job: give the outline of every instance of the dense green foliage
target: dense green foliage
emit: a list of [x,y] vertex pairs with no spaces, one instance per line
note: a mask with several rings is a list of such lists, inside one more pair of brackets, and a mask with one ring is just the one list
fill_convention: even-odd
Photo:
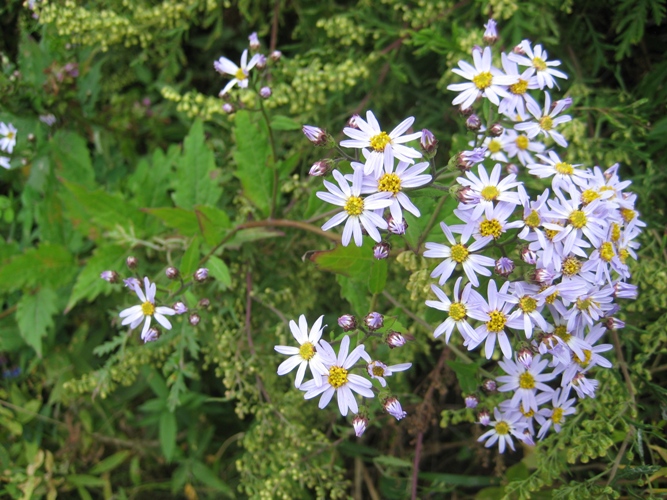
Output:
[[[12,122],[19,131],[10,171],[0,170],[0,496],[11,498],[146,498],[153,494],[189,498],[406,498],[410,495],[416,436],[423,436],[418,479],[420,498],[658,498],[667,492],[667,241],[667,173],[667,72],[664,0],[524,1],[505,0],[312,2],[183,0],[43,0],[34,15],[20,0],[9,0],[0,7],[0,122]],[[598,398],[584,400],[559,434],[552,434],[537,446],[501,456],[476,441],[480,433],[472,411],[463,409],[460,383],[480,386],[484,375],[431,335],[441,316],[426,308],[432,264],[405,249],[419,243],[427,221],[418,222],[385,268],[360,254],[311,253],[334,248],[337,235],[319,230],[327,206],[314,196],[322,183],[306,174],[319,153],[301,134],[300,125],[317,123],[338,138],[348,116],[371,108],[389,124],[415,115],[417,128],[430,128],[440,141],[437,163],[444,165],[466,145],[463,128],[446,87],[454,78],[449,70],[482,40],[482,24],[492,14],[510,47],[525,38],[541,42],[571,77],[562,88],[575,101],[564,133],[581,164],[608,166],[619,161],[623,178],[631,178],[647,228],[631,280],[641,288],[638,301],[622,305],[627,327],[612,335],[614,369],[599,372]],[[393,321],[392,328],[415,336],[399,353],[385,349],[388,362],[413,361],[414,369],[398,377],[393,386],[409,415],[405,420],[377,419],[359,441],[336,411],[321,411],[275,372],[282,359],[272,348],[288,341],[288,319],[323,315],[330,326],[343,313],[363,314],[380,309]],[[184,301],[202,317],[196,327],[180,316],[158,341],[146,344],[122,327],[117,313],[136,301],[121,284],[109,284],[98,277],[107,268],[129,277],[125,259],[138,257],[137,275],[152,277],[163,294],[180,293],[181,283],[167,281],[163,270],[173,264],[186,277],[205,264],[214,279],[188,287]],[[257,31],[266,48],[282,50],[283,58],[269,66],[273,96],[264,102],[240,93],[247,109],[227,115],[217,94],[226,82],[211,66],[222,55],[237,61],[251,31]],[[420,203],[424,213],[452,210],[452,204],[425,197]],[[341,259],[356,266],[356,280],[344,274]],[[50,127],[38,117],[54,114],[56,123]]]

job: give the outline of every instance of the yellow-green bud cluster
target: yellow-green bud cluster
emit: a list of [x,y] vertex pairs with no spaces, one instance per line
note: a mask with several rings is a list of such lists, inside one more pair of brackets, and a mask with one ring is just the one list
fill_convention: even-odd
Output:
[[363,45],[368,36],[367,30],[363,27],[356,24],[349,16],[343,15],[326,18],[322,18],[317,21],[316,26],[324,30],[328,38],[344,46],[350,46],[353,44]]
[[177,103],[176,110],[186,115],[190,118],[200,118],[205,121],[209,121],[216,115],[225,115],[221,107],[221,102],[219,98],[205,95],[195,91],[190,91],[182,95],[171,87],[167,86],[161,88],[161,95],[167,100]]

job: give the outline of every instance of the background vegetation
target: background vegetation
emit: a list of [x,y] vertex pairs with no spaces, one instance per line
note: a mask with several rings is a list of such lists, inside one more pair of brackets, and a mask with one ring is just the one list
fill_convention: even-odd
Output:
[[[417,478],[420,498],[657,498],[667,492],[667,356],[667,241],[666,236],[667,72],[664,0],[523,1],[503,0],[424,1],[175,0],[7,1],[0,6],[0,121],[13,123],[20,131],[10,170],[0,172],[0,496],[16,498],[145,498],[154,495],[193,498],[406,498],[412,489],[416,440],[423,439]],[[440,317],[426,310],[429,264],[395,246],[386,284],[375,296],[365,292],[366,285],[314,265],[307,252],[334,247],[318,230],[325,207],[314,195],[321,182],[306,175],[319,153],[301,134],[299,124],[317,124],[337,135],[350,115],[371,109],[387,124],[413,115],[441,141],[437,161],[443,165],[466,144],[461,121],[445,88],[453,79],[449,70],[480,41],[487,16],[497,19],[508,48],[526,38],[542,43],[570,76],[564,89],[575,101],[565,134],[580,163],[605,167],[620,161],[622,178],[632,178],[643,218],[649,225],[633,275],[641,296],[623,310],[627,326],[614,337],[613,370],[599,371],[598,398],[584,400],[562,431],[537,446],[503,456],[478,444],[474,413],[464,408],[452,351],[430,335]],[[303,313],[333,326],[341,313],[367,314],[374,307],[392,318],[394,328],[412,333],[416,340],[387,358],[415,363],[394,385],[410,417],[398,423],[390,417],[375,419],[361,441],[334,411],[320,411],[274,371],[281,360],[272,347],[287,341],[286,321]],[[129,276],[124,260],[131,254],[139,259],[138,274],[154,277],[162,289],[175,291],[163,275],[167,265],[176,265],[186,277],[205,261],[215,279],[188,291],[188,307],[209,298],[196,328],[183,319],[156,342],[145,344],[119,327],[118,311],[134,302],[122,285],[110,285],[98,277],[107,268]],[[222,55],[237,61],[251,31],[258,31],[265,52],[280,48],[284,57],[269,70],[273,96],[264,102],[272,119],[270,132],[258,112],[223,113],[218,93],[226,81],[211,66]],[[38,117],[51,114],[57,119],[51,128]],[[307,221],[310,227],[295,227],[290,221]],[[426,199],[423,212],[436,204]]]

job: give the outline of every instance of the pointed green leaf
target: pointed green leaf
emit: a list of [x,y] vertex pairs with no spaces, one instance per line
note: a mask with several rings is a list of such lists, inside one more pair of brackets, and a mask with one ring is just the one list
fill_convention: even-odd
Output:
[[59,245],[43,244],[39,248],[27,250],[24,254],[15,256],[6,262],[0,269],[0,292],[8,292],[31,286],[46,285],[55,288],[68,284],[76,271],[77,267],[70,252],[65,248]]
[[346,246],[338,245],[334,250],[320,251],[312,252],[309,257],[318,267],[338,274],[342,274],[363,281],[367,281],[369,277],[372,264],[375,260],[372,249],[375,244],[367,237],[364,242],[363,246],[359,247],[353,244]]
[[271,120],[271,128],[275,130],[282,130],[286,131],[295,130],[299,130],[303,127],[300,123],[286,116],[280,115],[275,115]]
[[79,184],[89,189],[94,188],[94,172],[86,140],[77,134],[63,130],[58,130],[51,140],[51,158],[56,172],[59,177],[67,181]]
[[34,348],[40,358],[42,351],[42,343],[41,339],[46,335],[47,329],[53,327],[53,321],[52,316],[58,311],[56,303],[58,296],[51,288],[43,287],[34,295],[26,294],[20,299],[17,306],[16,317],[21,335],[28,345]]
[[369,291],[374,294],[381,293],[384,289],[386,284],[388,267],[386,259],[378,260],[375,258],[371,265],[368,284]]
[[131,454],[131,451],[124,450],[116,453],[108,457],[94,465],[90,470],[89,473],[94,475],[98,475],[112,470],[116,468],[122,464]]
[[196,479],[215,491],[223,494],[231,498],[235,497],[234,496],[233,490],[226,484],[203,463],[199,461],[194,461],[192,465],[192,473]]
[[197,206],[195,212],[200,232],[207,244],[214,246],[219,243],[227,232],[231,224],[228,215],[223,211],[215,207],[203,206]]
[[211,276],[226,287],[231,287],[231,277],[227,265],[219,258],[215,256],[211,256],[208,260],[206,264],[210,272]]
[[189,277],[198,267],[200,256],[199,248],[200,246],[200,238],[194,238],[190,245],[183,256],[181,262],[179,269],[183,277]]
[[163,454],[167,461],[170,462],[173,458],[176,446],[177,424],[176,418],[174,414],[168,411],[163,411],[160,416],[159,427],[159,439]]

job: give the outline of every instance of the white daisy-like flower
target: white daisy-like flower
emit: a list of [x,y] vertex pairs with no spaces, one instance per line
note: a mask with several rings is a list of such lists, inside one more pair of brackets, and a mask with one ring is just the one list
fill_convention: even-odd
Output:
[[523,66],[528,66],[536,69],[536,76],[540,90],[545,87],[552,88],[556,85],[555,78],[569,79],[566,74],[553,68],[562,64],[559,60],[548,61],[548,55],[546,51],[542,49],[542,45],[538,44],[532,49],[530,40],[523,40],[520,45],[521,48],[526,55],[522,55],[514,53],[508,55],[509,59]]
[[382,387],[386,387],[387,385],[385,378],[390,376],[397,372],[408,370],[412,365],[412,363],[405,363],[389,366],[377,360],[372,361],[369,355],[364,350],[363,358],[368,361],[367,370],[370,377],[379,381]]
[[491,276],[492,272],[486,267],[494,267],[495,263],[494,259],[481,255],[477,255],[472,253],[482,248],[492,240],[491,236],[479,239],[470,245],[466,245],[468,238],[461,237],[461,241],[457,243],[449,227],[443,222],[440,223],[441,227],[451,246],[441,244],[428,242],[425,244],[426,250],[423,255],[429,258],[440,258],[445,259],[433,271],[430,276],[434,278],[440,277],[439,282],[440,285],[444,284],[451,275],[457,264],[461,264],[469,280],[475,287],[480,285],[476,274],[484,276]]
[[142,340],[145,340],[151,323],[152,316],[165,328],[169,330],[173,327],[170,322],[164,315],[172,315],[177,314],[175,310],[171,308],[163,306],[155,306],[156,283],[150,283],[149,279],[144,277],[145,293],[140,286],[136,286],[132,289],[137,295],[142,304],[133,306],[124,310],[119,313],[120,318],[124,318],[121,324],[125,326],[129,324],[131,329],[135,328],[144,320],[144,324],[141,335]]
[[523,328],[527,338],[531,338],[533,331],[533,325],[539,326],[543,331],[548,328],[547,323],[541,314],[544,304],[544,297],[539,295],[539,287],[525,282],[517,281],[512,283],[512,295],[506,297],[507,302],[516,304],[517,308],[516,313],[519,313],[517,317],[523,321]]
[[606,331],[606,327],[601,324],[596,324],[588,330],[590,330],[584,341],[591,345],[591,349],[583,349],[584,357],[582,358],[576,355],[572,356],[571,362],[564,371],[563,376],[562,385],[570,383],[577,373],[589,371],[592,367],[599,366],[605,368],[611,368],[613,363],[599,354],[613,349],[613,344],[604,344],[594,345],[603,336]]
[[543,112],[538,106],[531,102],[526,102],[526,107],[535,120],[526,121],[518,123],[514,127],[515,130],[522,131],[531,139],[541,133],[545,136],[549,136],[559,145],[566,148],[568,144],[562,134],[553,130],[558,126],[573,119],[570,115],[557,116],[569,103],[564,99],[556,102],[552,111],[551,106],[551,99],[547,91],[545,93],[545,104]]
[[[513,417],[514,413],[518,413],[518,422],[525,423],[530,436],[535,435],[534,422],[537,416],[537,411],[531,409],[525,411],[520,400],[515,402],[511,399],[503,401],[498,405],[502,413],[503,413],[509,417]],[[552,399],[552,393],[543,392],[536,395],[536,399],[538,407]],[[523,441],[534,446],[534,442],[529,443],[524,440]]]
[[[481,147],[485,149],[485,155],[493,161],[506,163],[509,161],[503,149],[504,143],[506,139],[506,131],[505,129],[501,135],[496,137],[492,136],[486,137],[483,142]],[[470,141],[469,143],[470,147],[475,145],[475,141]],[[484,132],[486,127],[482,127],[479,132]]]
[[216,61],[214,63],[214,67],[219,73],[233,76],[233,79],[229,81],[221,91],[219,95],[225,95],[234,85],[238,85],[239,87],[244,89],[248,87],[248,77],[250,70],[252,70],[260,59],[260,54],[255,54],[248,63],[248,51],[246,48],[241,55],[240,67],[225,57],[221,57]]
[[592,350],[592,346],[587,342],[578,336],[575,331],[568,328],[566,318],[564,318],[559,314],[552,310],[552,315],[554,322],[552,333],[559,339],[580,359],[586,359],[585,350]]
[[516,412],[511,415],[502,414],[497,408],[494,408],[494,418],[496,419],[488,424],[493,427],[478,438],[478,443],[486,440],[485,447],[489,448],[498,442],[500,453],[504,453],[507,445],[513,450],[515,450],[511,435],[522,441],[524,441],[523,432],[527,425],[519,421],[521,414]]
[[516,204],[505,202],[500,202],[496,206],[486,205],[485,209],[481,217],[476,219],[473,217],[475,212],[471,210],[463,210],[455,209],[453,213],[466,224],[452,226],[451,231],[462,234],[462,238],[467,240],[471,234],[477,241],[486,240],[489,244],[488,238],[497,239],[509,229],[519,228],[523,225],[523,221],[518,221],[508,222],[507,220],[513,213],[518,203]]
[[[475,301],[478,300],[479,293],[472,289],[472,283],[467,283],[463,290],[463,293],[459,295],[459,289],[463,277],[459,277],[454,285],[453,302],[448,298],[444,291],[435,285],[431,285],[432,290],[439,300],[427,300],[426,305],[432,308],[447,312],[449,317],[434,330],[434,339],[445,333],[446,344],[448,343],[455,326],[465,340],[478,337],[476,332],[468,322],[469,309],[474,307]],[[471,296],[476,299],[471,301]]]
[[346,416],[349,410],[354,413],[358,412],[358,406],[353,391],[364,397],[371,398],[375,395],[372,390],[372,382],[358,375],[349,373],[353,365],[358,361],[365,349],[363,344],[356,347],[353,351],[348,353],[350,341],[349,336],[345,335],[342,339],[339,352],[337,356],[329,343],[323,340],[320,341],[322,360],[327,370],[327,375],[314,374],[315,379],[319,377],[319,381],[311,380],[301,385],[300,389],[305,391],[304,398],[311,399],[321,394],[321,398],[318,405],[321,410],[328,404],[336,393],[339,410],[342,416]]
[[299,347],[278,345],[273,348],[277,351],[282,354],[291,356],[279,365],[277,375],[284,375],[290,372],[298,366],[297,374],[295,380],[295,387],[300,388],[307,368],[309,366],[316,382],[320,382],[321,378],[316,376],[317,374],[322,375],[327,374],[328,370],[321,361],[321,357],[317,351],[318,344],[322,336],[323,328],[322,324],[323,316],[320,316],[315,322],[309,332],[307,321],[304,315],[300,315],[298,325],[293,319],[288,323],[292,334],[299,344]]
[[459,61],[459,65],[460,69],[455,68],[451,71],[471,82],[459,83],[447,85],[447,89],[456,92],[461,92],[452,102],[453,105],[460,105],[465,109],[471,107],[479,96],[484,96],[497,106],[501,103],[499,97],[506,97],[508,94],[506,90],[505,85],[501,80],[503,73],[499,70],[491,65],[492,61],[492,55],[490,47],[486,47],[481,54],[478,49],[474,49],[472,54],[473,56],[474,67],[465,61]]
[[545,146],[541,142],[530,139],[526,134],[519,134],[515,131],[508,128],[505,132],[505,139],[503,142],[503,148],[509,159],[516,157],[522,165],[526,165],[530,163],[534,163],[534,158],[530,152],[541,153],[545,150]]
[[0,150],[4,151],[11,154],[16,143],[16,138],[17,130],[11,123],[7,124],[0,122]]
[[542,373],[549,363],[547,359],[542,360],[540,355],[536,355],[529,367],[507,358],[498,363],[507,375],[496,377],[498,381],[504,384],[498,387],[498,391],[505,392],[514,391],[511,403],[516,404],[520,401],[525,412],[532,410],[537,412],[538,408],[536,396],[538,390],[545,392],[552,393],[553,389],[544,383],[556,378],[554,373]]
[[423,155],[415,149],[404,145],[404,143],[421,138],[422,132],[403,135],[411,126],[415,120],[413,116],[405,119],[388,134],[382,129],[373,113],[369,110],[366,115],[366,121],[359,117],[355,122],[358,128],[344,127],[343,133],[352,139],[340,141],[340,145],[344,147],[366,149],[368,154],[364,169],[364,173],[368,175],[374,172],[377,178],[381,174],[383,165],[388,157],[394,157],[401,161],[413,163],[415,158],[419,158]]
[[557,153],[549,150],[548,156],[539,154],[536,156],[544,163],[529,163],[527,166],[529,173],[543,179],[554,176],[553,185],[555,187],[568,189],[572,185],[584,186],[591,174],[583,170],[578,169],[579,164],[572,164],[562,161]]
[[536,418],[541,425],[537,437],[542,440],[552,426],[556,432],[560,432],[561,428],[566,416],[576,413],[576,408],[572,407],[576,401],[575,397],[568,400],[569,390],[564,390],[558,389],[553,393],[552,400],[552,408],[546,408],[540,409],[536,416]]
[[564,385],[566,391],[568,391],[573,388],[581,400],[587,397],[595,398],[595,393],[599,383],[596,379],[587,379],[584,373],[578,373],[569,384]]
[[0,156],[0,167],[7,169],[10,169],[11,167],[10,162],[10,158],[2,156]]
[[527,91],[540,88],[537,78],[534,76],[535,68],[529,67],[520,74],[516,62],[512,61],[504,52],[501,55],[503,69],[507,76],[503,78],[503,82],[509,86],[507,88],[508,94],[500,103],[499,108],[499,112],[507,115],[518,114],[523,117],[527,116],[525,106],[525,102],[532,102],[537,104]]
[[[401,223],[403,218],[402,208],[406,210],[416,217],[420,217],[420,211],[403,191],[404,189],[415,188],[428,183],[432,178],[431,174],[421,175],[429,166],[429,162],[418,163],[412,166],[408,162],[400,161],[394,171],[394,157],[384,156],[384,168],[379,177],[368,176],[364,178],[361,191],[363,194],[370,193],[390,193],[392,197],[392,203],[389,207],[391,215],[396,223]],[[363,164],[353,162],[352,166],[356,169],[364,169]]]
[[[608,285],[600,288],[594,287],[585,294],[577,298],[573,306],[569,311],[567,317],[567,329],[572,330],[579,329],[585,324],[591,326],[605,316],[606,312],[611,309],[614,298],[613,296],[614,290],[613,286]],[[582,355],[578,357],[584,359]]]
[[475,220],[482,216],[487,208],[492,208],[494,203],[502,202],[506,202],[510,204],[518,205],[522,203],[517,191],[509,191],[522,183],[515,181],[516,177],[513,173],[500,180],[502,169],[501,163],[496,163],[489,177],[484,166],[480,164],[478,167],[479,178],[471,171],[466,172],[466,177],[461,177],[457,178],[457,182],[463,186],[469,187],[479,197],[479,203],[460,207],[464,210],[471,208],[472,212],[471,218]]
[[380,242],[381,238],[378,228],[387,230],[387,222],[373,211],[386,208],[393,203],[393,194],[389,192],[376,193],[365,198],[361,198],[361,190],[363,179],[363,170],[359,168],[354,171],[352,184],[351,188],[343,175],[337,169],[332,172],[339,186],[325,180],[324,185],[329,192],[317,192],[316,195],[321,199],[329,203],[343,207],[343,211],[333,217],[321,227],[325,231],[346,221],[343,232],[342,245],[347,246],[352,238],[357,246],[363,246],[361,225],[375,241]]

